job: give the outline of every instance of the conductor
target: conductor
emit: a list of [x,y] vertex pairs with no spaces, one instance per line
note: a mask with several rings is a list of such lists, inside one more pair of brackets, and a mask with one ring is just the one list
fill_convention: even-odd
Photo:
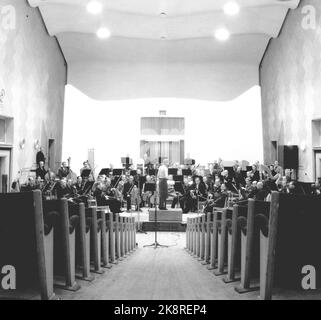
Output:
[[159,209],[162,210],[167,210],[166,205],[166,201],[168,194],[168,183],[167,185],[168,177],[168,172],[169,160],[164,158],[163,163],[159,168],[158,170],[159,188]]

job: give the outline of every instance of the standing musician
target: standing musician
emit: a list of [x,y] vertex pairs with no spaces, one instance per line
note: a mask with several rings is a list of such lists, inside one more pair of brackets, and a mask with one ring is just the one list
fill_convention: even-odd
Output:
[[[88,160],[84,162],[83,161],[83,166],[80,170],[80,175],[82,178],[82,179],[86,178],[91,179],[93,179],[92,169]],[[90,174],[89,175],[85,172],[87,171],[90,170]]]
[[169,161],[168,159],[164,159],[163,164],[159,167],[158,171],[159,189],[159,209],[162,210],[167,210],[166,205],[166,201],[168,194],[168,183],[167,185],[168,177],[168,171]]
[[45,180],[45,177],[48,172],[45,168],[44,163],[44,161],[40,161],[38,165],[38,168],[36,170],[36,177],[38,180],[39,176],[41,180]]
[[58,171],[57,175],[59,178],[60,179],[66,178],[69,174],[70,172],[70,168],[68,167],[66,162],[62,162],[62,164]]
[[134,182],[134,177],[132,176],[130,176],[127,182],[124,184],[123,193],[124,200],[127,201],[127,211],[130,212],[131,210],[131,203],[132,199],[131,194],[133,190],[135,185]]

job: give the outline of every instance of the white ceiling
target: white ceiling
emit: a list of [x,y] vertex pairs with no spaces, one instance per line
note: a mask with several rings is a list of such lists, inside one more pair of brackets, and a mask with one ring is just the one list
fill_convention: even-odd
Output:
[[[85,8],[89,0],[29,0],[30,5],[39,8],[46,24],[49,34],[58,38],[68,63],[68,82],[93,98],[101,100],[160,97],[194,98],[212,100],[229,100],[235,98],[253,86],[258,84],[258,67],[270,38],[277,37],[289,8],[294,9],[299,5],[299,0],[238,0],[241,10],[238,16],[226,16],[222,9],[227,0],[100,0],[103,4],[103,12],[98,15],[90,15]],[[231,38],[225,42],[219,42],[213,36],[215,29],[225,26],[231,33]],[[102,25],[111,31],[112,37],[107,40],[97,39],[96,32]],[[166,17],[159,16],[161,12],[166,12]]]

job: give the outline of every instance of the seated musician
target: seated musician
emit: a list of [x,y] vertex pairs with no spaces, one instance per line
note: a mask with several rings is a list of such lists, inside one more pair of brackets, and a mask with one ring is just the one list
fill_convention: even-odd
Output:
[[204,213],[213,212],[213,207],[222,208],[225,206],[226,200],[228,196],[228,193],[226,185],[223,183],[222,185],[221,183],[220,189],[216,188],[216,190],[214,193],[213,197],[208,200],[205,205],[204,209]]
[[68,167],[66,162],[62,162],[62,164],[58,171],[57,175],[59,178],[60,179],[66,178],[69,174],[70,172],[70,168]]
[[96,184],[95,185],[95,189],[93,193],[94,198],[96,198],[97,204],[99,206],[109,206],[111,212],[114,213],[120,213],[121,211],[121,201],[119,201],[115,196],[115,192],[114,194],[115,189],[111,188],[111,181],[108,177],[105,181],[100,181]]
[[236,169],[234,177],[234,181],[237,189],[241,189],[240,188],[245,186],[245,180],[242,173],[242,169],[239,165]]
[[183,213],[187,213],[185,212],[186,210],[185,205],[187,197],[187,193],[189,189],[190,185],[189,186],[189,181],[187,177],[184,177],[184,181],[182,186],[184,191],[182,195],[182,193],[176,193],[176,195],[173,200],[171,208],[174,209],[179,201],[180,207],[183,211]]
[[211,192],[213,188],[213,182],[209,180],[207,176],[205,176],[203,177],[203,181],[206,191],[206,193]]
[[266,187],[263,182],[259,181],[256,186],[256,192],[253,199],[261,201],[265,201],[265,200],[269,193]]
[[147,188],[149,184],[154,184],[153,180],[152,182],[152,177],[149,175],[146,176],[146,181],[144,185],[143,186],[142,194],[142,198],[144,205],[146,205],[151,208],[153,205],[150,200],[153,194],[151,191],[147,191]]
[[127,201],[127,211],[130,212],[131,210],[131,193],[134,187],[134,180],[133,176],[131,176],[127,179],[129,180],[124,184],[123,193],[124,201]]
[[229,174],[228,170],[224,170],[221,174],[221,183],[226,185],[227,189],[233,192],[235,192],[236,191],[234,186],[233,185],[233,179]]
[[175,189],[175,182],[173,178],[173,175],[170,175],[169,174],[167,183],[168,187],[168,199],[173,201],[177,196]]
[[135,211],[139,211],[140,209],[141,200],[140,193],[139,189],[135,183],[134,182],[134,186],[131,192],[131,205],[134,205],[135,207]]
[[186,210],[190,211],[195,212],[198,210],[197,206],[199,201],[206,201],[207,198],[206,191],[204,184],[201,181],[201,177],[197,176],[193,185],[190,187],[189,194],[186,200]]
[[251,181],[253,182],[254,181],[260,181],[260,174],[258,170],[257,165],[253,164],[255,165],[252,165],[252,170],[250,172]]
[[45,168],[44,162],[42,161],[40,161],[37,169],[36,170],[36,178],[40,177],[42,179],[40,180],[45,180],[45,177],[48,171]]
[[247,177],[245,180],[245,186],[243,187],[241,187],[240,191],[241,197],[240,195],[240,200],[246,200],[253,196],[254,189],[255,189],[253,185],[252,184],[250,177]]
[[83,185],[83,180],[81,176],[78,176],[77,179],[76,183],[74,185],[76,189],[78,194],[82,194],[81,193],[83,189],[84,183]]
[[29,177],[26,185],[24,185],[23,190],[24,191],[26,192],[36,190],[37,188],[36,182],[34,178],[33,177]]
[[56,186],[56,190],[57,198],[60,199],[68,197],[70,197],[72,193],[72,191],[68,185],[67,180],[66,178],[62,178]]

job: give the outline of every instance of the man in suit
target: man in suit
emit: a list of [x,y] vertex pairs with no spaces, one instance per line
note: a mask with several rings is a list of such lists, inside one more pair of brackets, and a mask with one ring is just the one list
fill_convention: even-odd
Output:
[[36,162],[38,166],[40,163],[41,162],[45,163],[46,158],[45,157],[44,152],[43,154],[43,149],[41,146],[40,148],[36,155]]

